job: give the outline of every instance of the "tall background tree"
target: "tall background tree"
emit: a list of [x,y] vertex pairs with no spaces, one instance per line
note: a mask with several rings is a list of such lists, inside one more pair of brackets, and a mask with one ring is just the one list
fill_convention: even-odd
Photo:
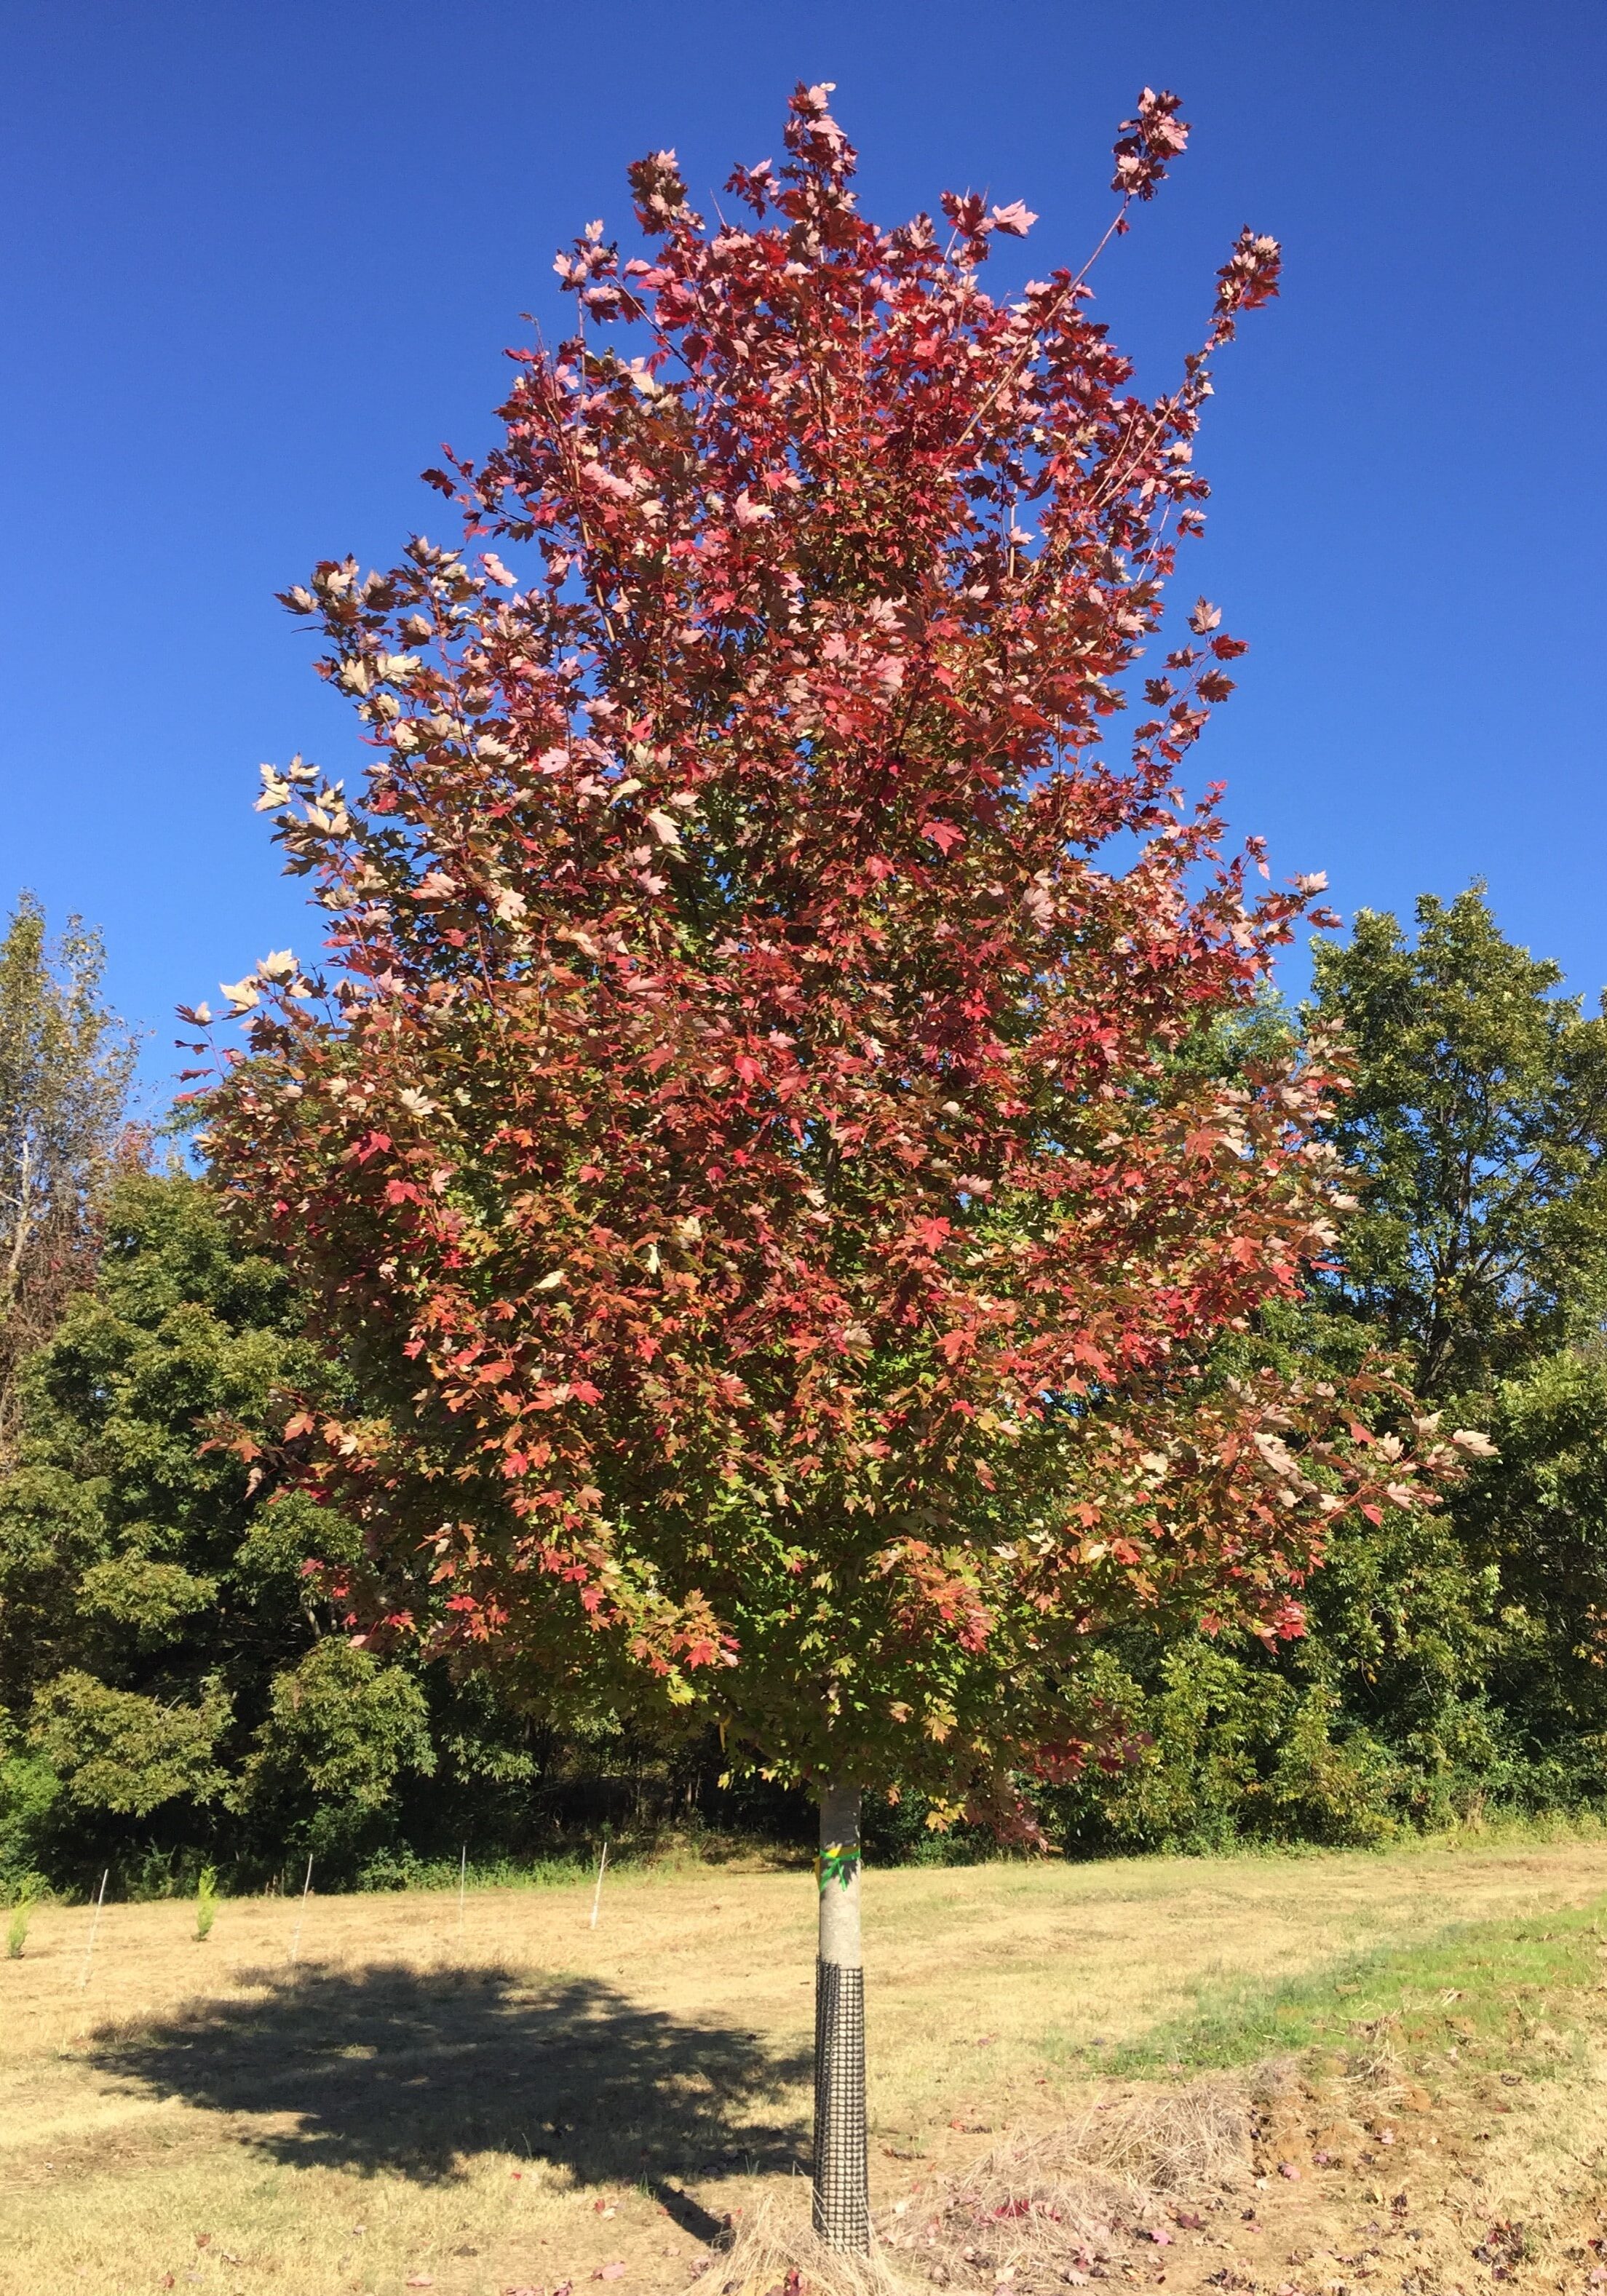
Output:
[[1382,1328],[1411,1356],[1416,1391],[1434,1399],[1472,1396],[1561,1345],[1600,1332],[1607,1296],[1607,1020],[1584,1016],[1579,998],[1560,996],[1561,969],[1503,938],[1479,887],[1445,905],[1429,895],[1417,902],[1414,945],[1392,915],[1363,910],[1347,943],[1320,939],[1314,949],[1315,1015],[1341,1027],[1357,1058],[1356,1082],[1327,1132],[1354,1174],[1360,1210],[1347,1225],[1341,1266],[1326,1289],[1343,1311]]
[[20,897],[0,948],[0,1464],[4,1464],[14,1434],[17,1371],[28,1354],[45,1339],[70,1298],[91,1277],[96,1210],[112,1169],[121,1136],[135,1048],[132,1037],[102,998],[103,953],[99,935],[74,917],[53,946],[41,905],[27,892]]
[[1352,1168],[1360,1204],[1323,1302],[1388,1334],[1406,1354],[1423,1402],[1488,1431],[1495,1452],[1455,1501],[1452,1524],[1466,1592],[1488,1607],[1477,1672],[1492,1728],[1488,1752],[1462,1767],[1511,1798],[1570,1804],[1607,1795],[1607,1019],[1562,993],[1560,968],[1505,939],[1477,885],[1446,905],[1426,895],[1417,904],[1414,943],[1391,915],[1362,912],[1348,943],[1319,942],[1315,953],[1316,1013],[1341,1024],[1357,1051],[1357,1082],[1329,1136]]
[[[1175,779],[1242,650],[1203,599],[1144,692],[1151,709],[1119,764],[1100,736],[1160,619],[1175,540],[1201,522],[1193,449],[1213,354],[1276,288],[1276,246],[1246,231],[1219,275],[1209,336],[1171,393],[1144,402],[1067,270],[998,303],[979,283],[991,242],[1034,219],[969,193],[885,234],[858,215],[849,147],[819,87],[797,92],[783,164],[733,175],[752,224],[706,230],[668,152],[631,170],[647,254],[626,260],[594,224],[559,264],[583,325],[555,354],[521,353],[496,451],[433,476],[463,507],[471,555],[416,538],[388,573],[327,561],[288,603],[324,625],[324,673],[355,700],[373,750],[360,800],[300,763],[266,776],[264,801],[331,922],[332,980],[278,952],[231,991],[250,1048],[208,1103],[208,1147],[246,1234],[293,1267],[361,1388],[352,1408],[311,1400],[283,1431],[309,1491],[363,1527],[373,1577],[331,1569],[377,1644],[410,1633],[558,1708],[600,1695],[659,1721],[714,1718],[738,1755],[813,1786],[823,1809],[816,2220],[835,2245],[866,2237],[857,1889],[861,1792],[922,1790],[939,1823],[967,1810],[1030,1833],[1029,1785],[1073,1771],[1111,1736],[1086,1653],[1113,1619],[1214,1611],[1275,1638],[1300,1625],[1300,1591],[1337,1519],[1419,1496],[1400,1436],[1370,1428],[1390,1398],[1365,1365],[1341,1381],[1267,1365],[1215,1377],[1215,1343],[1299,1289],[1332,1240],[1331,1062],[1323,1040],[1225,1083],[1174,1059],[1193,1031],[1249,1004],[1319,881],[1252,897],[1212,807],[1188,808]],[[1185,142],[1175,99],[1147,91],[1117,147],[1118,230]]]

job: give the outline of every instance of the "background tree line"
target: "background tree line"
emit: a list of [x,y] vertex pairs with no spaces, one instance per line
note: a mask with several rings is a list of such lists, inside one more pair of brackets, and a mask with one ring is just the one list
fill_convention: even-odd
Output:
[[[282,1271],[233,1247],[204,1175],[158,1159],[124,1119],[135,1047],[102,995],[100,943],[74,921],[53,948],[38,906],[25,898],[0,948],[0,1883],[34,1874],[72,1888],[111,1864],[127,1888],[161,1890],[209,1862],[246,1887],[315,1857],[325,1879],[384,1885],[469,1853],[478,1866],[571,1849],[604,1823],[646,1830],[673,1821],[805,1841],[804,1801],[727,1773],[715,1742],[646,1742],[603,1707],[563,1736],[521,1717],[496,1684],[354,1647],[301,1566],[311,1549],[339,1563],[340,1528],[308,1500],[217,1439],[225,1426],[269,1429],[276,1393],[331,1381]],[[1362,912],[1349,939],[1317,942],[1311,1000],[1298,1014],[1267,1003],[1247,1027],[1201,1039],[1181,1056],[1226,1073],[1314,1020],[1343,1024],[1357,1083],[1331,1137],[1355,1176],[1356,1207],[1332,1265],[1302,1305],[1234,1340],[1226,1362],[1317,1357],[1341,1372],[1382,1339],[1397,1355],[1424,1414],[1488,1431],[1492,1452],[1436,1515],[1392,1511],[1344,1532],[1309,1588],[1309,1631],[1267,1648],[1249,1634],[1127,1630],[1099,1648],[1095,1686],[1125,1756],[1048,1793],[1052,1836],[1069,1851],[1221,1847],[1241,1839],[1365,1843],[1489,1810],[1578,1810],[1607,1800],[1607,1022],[1562,994],[1560,971],[1504,939],[1480,890],[1418,903],[1414,939],[1392,916]],[[916,1798],[871,1818],[881,1855],[964,1854],[964,1837],[933,1845]]]

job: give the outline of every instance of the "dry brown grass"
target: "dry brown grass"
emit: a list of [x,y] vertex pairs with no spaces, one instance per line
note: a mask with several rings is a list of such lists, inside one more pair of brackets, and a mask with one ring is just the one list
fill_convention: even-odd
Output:
[[1168,2289],[1168,2296],[1362,2296],[1365,2283],[1406,2296],[1478,2289],[1483,2296],[1529,2296],[1552,2289],[1598,2296],[1607,2247],[1607,2061],[1598,2038],[1564,2078],[1528,2087],[1517,2104],[1465,2067],[1432,2095],[1396,2074],[1365,2043],[1341,2067],[1308,2057],[1103,2098],[1070,2122],[1002,2144],[966,2170],[934,2175],[918,2193],[880,2211],[870,2259],[833,2259],[813,2241],[799,2207],[767,2200],[711,2265],[708,2296],[914,2296],[936,2287],[961,2296],[1062,2296],[1066,2288]]
[[[292,1967],[293,1904],[225,1901],[209,1941],[197,1944],[187,1903],[106,1909],[86,1988],[79,1986],[89,1912],[42,1907],[22,1960],[0,1964],[0,2296],[202,2288],[324,2296],[429,2283],[447,2296],[580,2284],[615,2260],[631,2288],[681,2290],[727,2215],[800,2214],[812,2005],[812,1888],[804,1875],[721,1871],[611,1879],[594,1933],[585,1888],[471,1895],[461,1935],[453,1896],[313,1899]],[[1446,1923],[1587,1902],[1607,1887],[1607,1848],[1569,1843],[1276,1861],[1184,1861],[880,1873],[866,1882],[876,2202],[895,2228],[922,2197],[1030,2176],[1047,2187],[1096,2174],[1163,2192],[1155,2172],[1121,2152],[1137,2126],[1114,2107],[1095,2131],[1070,2054],[1095,2039],[1134,2038],[1218,1975],[1289,1973]],[[1180,2107],[1208,2152],[1222,2136],[1198,2090]],[[722,2285],[736,2259],[723,2257],[701,2286]]]
[[914,2202],[899,2200],[880,2212],[873,2257],[861,2265],[827,2255],[806,2231],[799,2210],[765,2202],[718,2265],[718,2285],[733,2296],[786,2286],[789,2271],[814,2296],[890,2296],[919,2284],[993,2290],[1004,2276],[1013,2296],[1086,2284],[1130,2235],[1168,2221],[1168,2204],[1242,2190],[1250,2183],[1255,2114],[1242,2079],[1217,2077],[1194,2081],[1183,2089],[1103,2099],[1069,2120],[997,2145],[957,2176],[940,2177]]

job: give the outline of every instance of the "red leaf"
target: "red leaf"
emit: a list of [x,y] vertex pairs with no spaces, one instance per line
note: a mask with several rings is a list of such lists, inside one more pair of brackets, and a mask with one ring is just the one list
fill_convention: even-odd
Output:
[[936,818],[928,820],[922,824],[922,833],[937,846],[945,857],[953,849],[965,841],[965,834],[961,829],[948,822]]

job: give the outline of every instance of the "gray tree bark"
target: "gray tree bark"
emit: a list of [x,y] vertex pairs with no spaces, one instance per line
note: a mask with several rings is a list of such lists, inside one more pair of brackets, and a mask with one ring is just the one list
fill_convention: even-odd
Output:
[[832,1780],[823,1784],[820,1796],[819,1938],[816,1980],[813,2210],[814,2231],[831,2248],[849,2254],[867,2254],[870,2244],[865,2062],[864,1994],[860,1928],[860,1788]]

